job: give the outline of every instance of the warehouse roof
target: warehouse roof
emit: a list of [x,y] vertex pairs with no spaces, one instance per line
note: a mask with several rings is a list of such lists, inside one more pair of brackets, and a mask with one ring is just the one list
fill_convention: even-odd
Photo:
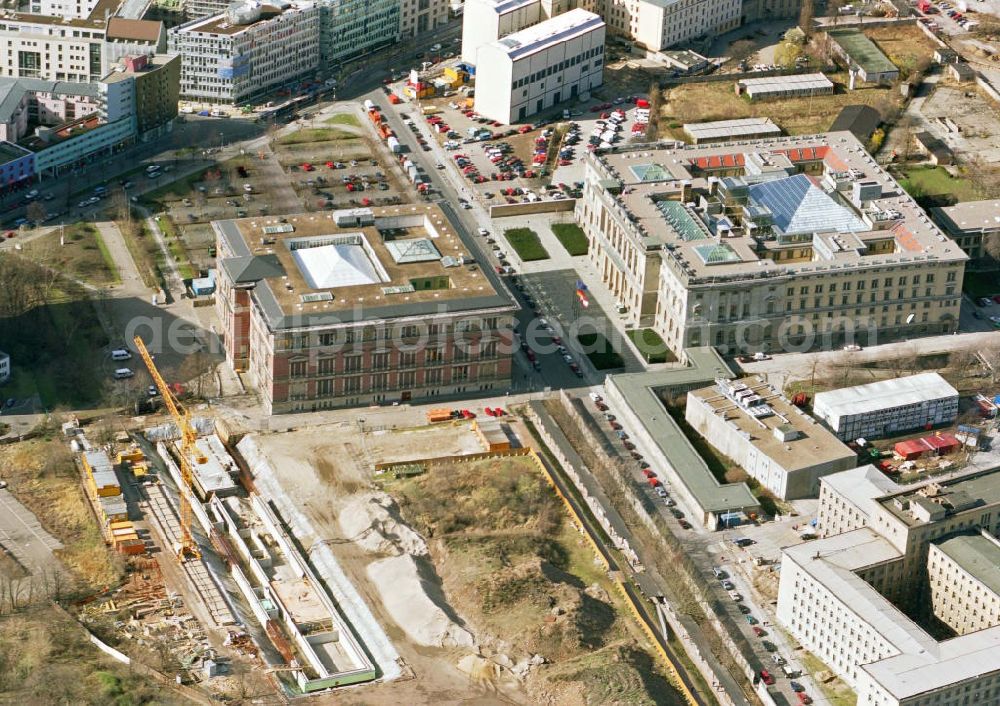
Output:
[[741,137],[754,136],[781,135],[781,128],[769,118],[763,117],[737,119],[683,124],[683,130],[696,142],[703,142],[712,140],[737,139]]
[[822,73],[816,73],[741,79],[737,82],[746,88],[749,94],[756,94],[779,93],[796,90],[825,90],[833,88],[833,83]]
[[604,28],[605,24],[600,16],[580,8],[576,8],[535,25],[511,34],[491,44],[508,55],[514,61],[598,29]]
[[853,62],[857,64],[868,74],[891,73],[899,69],[892,63],[871,39],[857,29],[828,30],[829,37],[840,46]]
[[889,408],[911,405],[927,401],[958,396],[958,391],[937,373],[930,372],[921,374],[887,380],[825,392],[817,393],[814,400],[814,410],[825,417],[830,418],[869,413]]

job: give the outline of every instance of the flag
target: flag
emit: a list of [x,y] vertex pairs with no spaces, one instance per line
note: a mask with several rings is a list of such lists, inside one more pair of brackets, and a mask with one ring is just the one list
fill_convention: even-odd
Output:
[[581,305],[585,308],[589,307],[589,301],[585,291],[578,288],[576,291],[576,294]]
[[576,282],[576,288],[578,292],[584,292],[588,291],[588,287],[583,281],[578,279]]

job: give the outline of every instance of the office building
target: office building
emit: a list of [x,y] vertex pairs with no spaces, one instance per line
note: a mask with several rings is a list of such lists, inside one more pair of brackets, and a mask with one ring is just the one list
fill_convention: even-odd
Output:
[[232,4],[223,14],[188,22],[169,30],[168,41],[169,51],[182,56],[180,94],[185,99],[214,103],[239,104],[260,96],[286,83],[315,75],[320,65],[320,15],[316,5],[308,2],[268,4],[254,0]]
[[843,440],[875,439],[922,428],[955,422],[958,412],[958,392],[937,373],[925,373],[829,391],[816,394],[813,404],[813,414],[823,421]]
[[913,199],[884,171],[849,132],[702,145],[666,145],[601,149],[585,156],[586,173],[583,197],[577,201],[576,218],[588,236],[590,260],[616,301],[618,317],[624,326],[653,327],[675,354],[693,346],[714,345],[726,352],[797,350],[854,343],[867,344],[896,337],[954,332],[957,328],[966,255],[934,225]]
[[718,451],[736,463],[764,487],[783,500],[816,497],[820,490],[820,477],[852,468],[857,464],[857,455],[817,422],[791,403],[760,378],[750,377],[737,380],[719,379],[711,386],[691,391],[687,394],[685,418],[690,426]]
[[178,111],[181,57],[176,55],[142,55],[124,57],[98,85],[99,99],[105,120],[112,122],[124,118],[133,119],[137,138],[143,142],[160,137],[171,130]]
[[[997,564],[1000,554],[995,537],[1000,528],[1000,472],[993,469],[907,489],[873,478],[870,467],[828,476],[822,480],[820,528],[824,538],[783,549],[777,618],[801,645],[810,650],[857,691],[857,703],[867,706],[919,706],[940,704],[992,703],[1000,699],[1000,639]],[[844,522],[845,532],[831,534],[833,518],[850,506],[854,517]],[[935,637],[925,627],[934,624]]]
[[476,65],[478,48],[515,32],[576,8],[599,14],[606,21],[608,34],[627,39],[669,64],[674,65],[662,52],[671,47],[728,31],[750,22],[798,16],[802,0],[467,0],[463,13],[462,61]]
[[599,16],[581,9],[575,9],[479,48],[474,110],[482,115],[505,124],[515,123],[564,101],[583,96],[603,84],[605,25]]
[[974,261],[983,258],[986,254],[985,246],[989,240],[1000,237],[1000,199],[961,202],[951,206],[931,208],[931,216],[935,221]]
[[400,30],[402,38],[413,38],[434,30],[446,24],[449,20],[450,0],[400,0]]
[[469,263],[468,250],[440,208],[433,205],[391,207],[215,222],[219,264],[216,299],[227,361],[259,391],[268,414],[397,402],[508,389],[511,377],[511,347],[515,305],[504,293],[492,270]]
[[872,464],[850,470],[823,477],[820,481],[819,505],[816,529],[820,536],[826,537],[851,531],[874,524],[873,517],[879,508],[877,499],[895,492],[899,490],[899,486]]
[[333,69],[340,63],[365,55],[398,41],[400,37],[402,4],[397,0],[318,0],[316,4],[320,12],[320,57],[323,68]]

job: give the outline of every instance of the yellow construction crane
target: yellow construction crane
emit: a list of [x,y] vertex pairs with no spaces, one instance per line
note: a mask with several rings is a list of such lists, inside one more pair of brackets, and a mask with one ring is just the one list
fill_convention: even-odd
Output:
[[196,445],[197,433],[190,421],[190,414],[177,399],[159,372],[142,339],[136,335],[134,342],[136,349],[144,361],[153,381],[178,428],[181,435],[179,462],[181,478],[184,487],[179,489],[181,539],[174,548],[177,558],[182,561],[188,558],[200,558],[200,551],[190,532],[193,520],[193,513],[187,494],[192,491],[193,472],[192,459],[199,464],[207,463],[207,459]]

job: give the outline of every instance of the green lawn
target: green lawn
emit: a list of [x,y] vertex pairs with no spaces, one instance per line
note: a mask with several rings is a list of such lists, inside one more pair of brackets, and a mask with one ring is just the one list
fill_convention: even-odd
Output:
[[513,228],[505,231],[504,235],[513,249],[515,250],[522,261],[531,261],[548,259],[549,255],[542,245],[536,232],[528,228]]
[[627,332],[628,336],[636,346],[647,362],[651,364],[655,363],[676,362],[676,358],[659,335],[652,329],[634,329]]
[[620,368],[624,366],[623,360],[619,354],[602,334],[594,332],[595,333],[582,333],[577,336],[577,340],[583,348],[594,367],[599,370],[606,370]]
[[326,124],[337,125],[346,125],[360,127],[360,123],[356,116],[348,113],[341,113],[333,116],[324,121]]
[[561,223],[551,225],[551,230],[563,246],[571,256],[575,256],[586,255],[588,251],[588,241],[584,232],[578,225],[570,223]]
[[952,177],[943,167],[915,166],[901,170],[900,184],[908,193],[916,199],[926,198],[938,202],[945,201],[953,203],[957,201],[975,200],[979,198],[975,184],[967,179]]
[[306,128],[284,136],[277,140],[278,144],[285,145],[305,144],[312,143],[357,138],[358,136],[351,132],[335,128]]
[[963,285],[963,290],[973,298],[988,297],[1000,292],[1000,273],[994,272],[966,272],[964,276]]

